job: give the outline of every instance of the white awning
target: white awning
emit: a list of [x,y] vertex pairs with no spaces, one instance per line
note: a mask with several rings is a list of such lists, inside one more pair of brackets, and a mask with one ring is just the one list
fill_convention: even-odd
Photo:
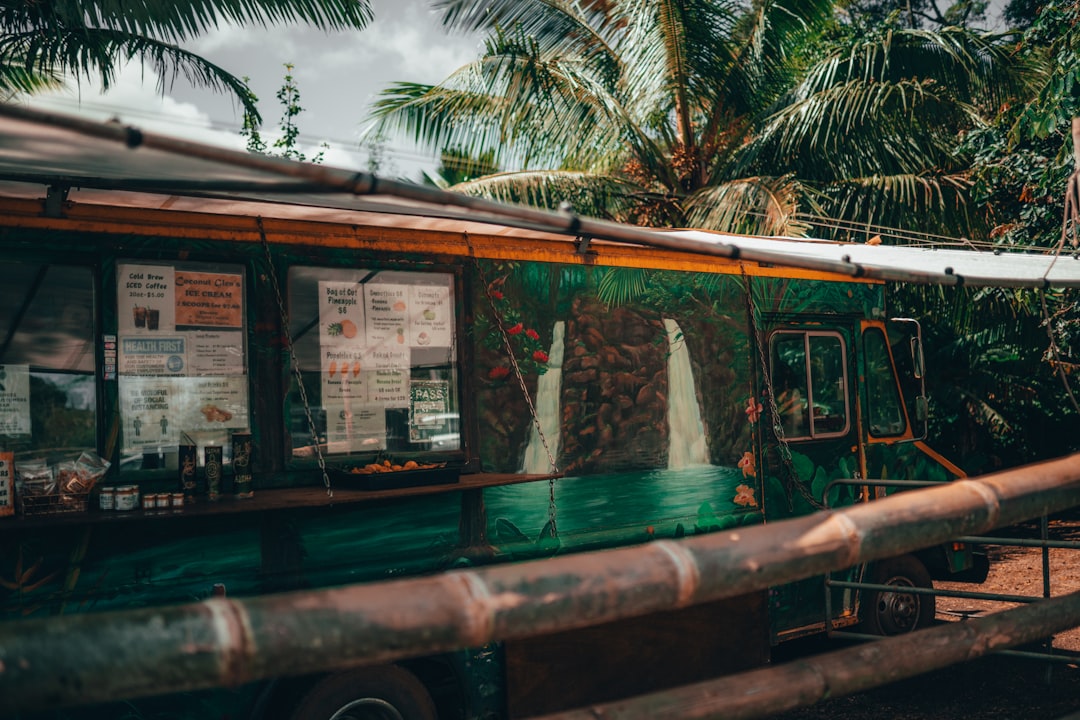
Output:
[[1080,287],[1080,257],[1071,251],[1058,257],[1053,252],[940,249],[830,242],[793,238],[750,237],[692,230],[652,230],[485,200],[354,171],[280,159],[176,139],[110,123],[99,123],[0,103],[0,196],[42,198],[52,189],[55,196],[78,189],[80,202],[129,205],[151,196],[193,199],[201,212],[271,216],[340,222],[358,222],[354,214],[454,220],[456,228],[463,223],[481,223],[493,230],[512,228],[679,250],[720,257],[884,280],[929,284],[1016,287]]

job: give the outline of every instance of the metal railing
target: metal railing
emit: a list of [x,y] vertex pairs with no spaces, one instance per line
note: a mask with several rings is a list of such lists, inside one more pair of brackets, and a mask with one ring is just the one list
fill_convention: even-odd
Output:
[[[1036,547],[1042,549],[1042,595],[1038,596],[948,589],[936,587],[926,588],[904,586],[901,592],[908,594],[967,599],[1004,603],[1031,604],[1051,598],[1051,573],[1049,548],[1080,550],[1080,541],[1049,540],[1048,514],[1042,514],[1040,518],[1040,540],[1005,536],[962,535],[954,539],[955,542],[978,546],[991,545],[1021,547]],[[829,572],[824,575],[825,626],[830,637],[855,640],[881,640],[880,636],[835,628],[832,612],[832,588],[843,588],[861,591],[897,591],[896,586],[857,581],[834,580]],[[894,488],[918,488],[945,485],[956,481],[881,480],[854,478],[840,478],[832,481],[824,487],[822,502],[827,508],[829,492],[834,486],[860,486]],[[1080,663],[1080,655],[1055,652],[1052,642],[1048,642],[1046,652],[999,650],[998,654],[1041,660],[1057,663]]]
[[[777,523],[532,562],[454,571],[430,577],[240,599],[218,598],[187,605],[25,620],[0,624],[0,716],[84,704],[240,684],[260,679],[369,665],[576,628],[728,598],[936,544],[963,535],[976,535],[1075,506],[1080,498],[1080,458],[1079,454],[1058,460]],[[1068,596],[917,634],[940,639],[934,653],[892,653],[882,659],[891,672],[876,672],[877,684],[932,669],[941,661],[958,662],[1080,624],[1080,596]],[[796,694],[790,680],[778,677],[789,702],[811,703],[818,699],[810,689]],[[743,710],[769,708],[772,699],[731,695]],[[838,694],[871,681],[835,678],[827,689]],[[722,709],[723,716],[753,718]],[[905,636],[884,642],[912,642]],[[678,688],[659,696],[676,697]]]

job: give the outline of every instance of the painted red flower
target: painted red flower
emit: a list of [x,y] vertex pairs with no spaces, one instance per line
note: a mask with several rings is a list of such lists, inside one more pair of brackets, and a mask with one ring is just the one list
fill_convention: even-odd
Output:
[[548,362],[549,358],[548,354],[542,350],[536,350],[532,355],[532,359],[540,363],[544,363]]
[[489,379],[494,380],[499,380],[508,376],[510,372],[509,368],[502,366],[496,366],[491,368],[488,374]]
[[493,290],[491,293],[491,297],[495,300],[501,300],[504,298],[504,294],[499,290]]
[[530,328],[525,331],[527,337],[533,340],[539,340],[539,333],[534,329]]
[[763,411],[763,407],[761,403],[757,401],[754,397],[749,397],[745,410],[749,423],[755,423],[759,420],[761,412]]
[[739,460],[737,464],[742,471],[743,477],[756,477],[756,472],[754,456],[751,452],[744,452],[743,456]]
[[744,484],[736,487],[736,495],[733,501],[737,505],[753,507],[757,507],[757,502],[754,496],[754,488]]
[[523,331],[524,327],[522,323],[519,322],[512,326],[507,329],[507,333],[510,335],[515,335],[519,334]]

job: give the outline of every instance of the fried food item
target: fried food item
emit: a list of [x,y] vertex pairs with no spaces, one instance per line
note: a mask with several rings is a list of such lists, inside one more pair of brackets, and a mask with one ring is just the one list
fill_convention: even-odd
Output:
[[414,460],[408,460],[402,464],[394,463],[387,459],[380,462],[376,462],[370,463],[361,467],[354,467],[349,471],[353,474],[372,474],[412,470],[432,469],[437,468],[444,467],[446,463],[419,463]]
[[213,404],[208,404],[203,406],[200,410],[208,422],[227,422],[233,418],[233,414],[226,410],[220,408]]

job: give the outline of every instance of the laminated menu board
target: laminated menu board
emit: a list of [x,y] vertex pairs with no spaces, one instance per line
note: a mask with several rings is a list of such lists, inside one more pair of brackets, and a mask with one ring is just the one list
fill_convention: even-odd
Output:
[[246,370],[244,358],[243,272],[199,271],[164,265],[122,263],[117,266],[118,368],[120,375],[163,376],[192,376],[243,375]]

